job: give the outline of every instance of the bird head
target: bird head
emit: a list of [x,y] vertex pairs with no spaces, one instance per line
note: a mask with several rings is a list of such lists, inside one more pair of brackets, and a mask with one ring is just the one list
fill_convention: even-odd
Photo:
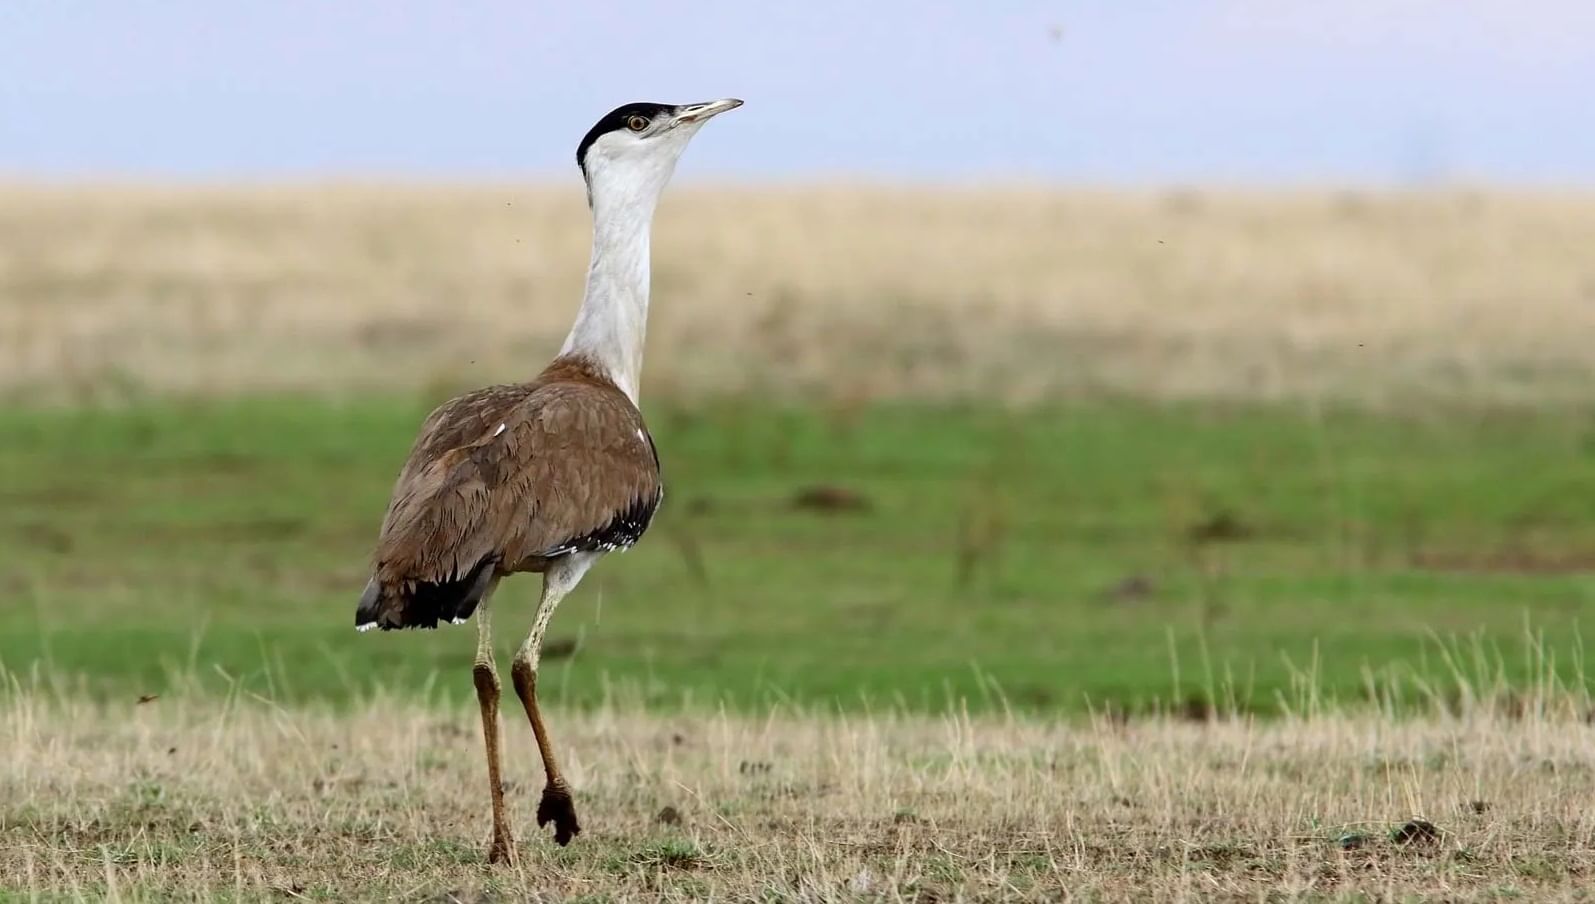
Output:
[[651,208],[670,179],[680,155],[697,131],[713,116],[742,105],[742,100],[728,98],[709,102],[680,105],[649,103],[630,103],[617,108],[601,118],[583,138],[578,147],[576,157],[587,184],[590,204],[609,203],[627,204],[641,203]]

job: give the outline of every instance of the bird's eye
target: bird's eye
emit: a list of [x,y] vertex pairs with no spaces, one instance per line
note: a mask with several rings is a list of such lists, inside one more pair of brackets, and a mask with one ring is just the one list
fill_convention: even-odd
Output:
[[649,118],[639,115],[632,115],[627,121],[627,128],[634,132],[640,132],[647,128],[649,124]]

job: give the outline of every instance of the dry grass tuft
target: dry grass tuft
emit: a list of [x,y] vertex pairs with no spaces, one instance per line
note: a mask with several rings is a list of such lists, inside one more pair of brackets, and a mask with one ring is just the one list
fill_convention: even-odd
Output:
[[511,719],[509,775],[523,861],[515,870],[484,865],[485,794],[475,713],[381,699],[342,712],[177,698],[102,706],[18,690],[6,700],[0,751],[0,883],[16,893],[136,900],[177,897],[463,900],[806,899],[956,900],[961,899],[1314,899],[1361,891],[1378,898],[1575,900],[1595,863],[1595,731],[1572,706],[1398,720],[1370,712],[1273,721],[1164,719],[1067,723],[1022,719],[646,714],[621,708],[562,714],[553,721],[587,830],[568,850],[554,847],[530,822],[541,782],[528,732]]
[[[1058,392],[1113,392],[1160,398],[1335,398],[1377,403],[1395,396],[1516,402],[1591,398],[1595,369],[1595,199],[1461,193],[1424,195],[1167,193],[1114,195],[1042,190],[926,191],[845,188],[712,190],[680,188],[667,199],[656,234],[655,315],[650,326],[649,393],[684,396],[760,390],[823,396],[846,408],[875,397],[996,395],[1021,400]],[[558,346],[580,296],[587,253],[587,215],[578,189],[311,186],[255,189],[0,188],[0,392],[74,399],[144,391],[202,393],[271,389],[399,390],[489,382],[529,374]]]

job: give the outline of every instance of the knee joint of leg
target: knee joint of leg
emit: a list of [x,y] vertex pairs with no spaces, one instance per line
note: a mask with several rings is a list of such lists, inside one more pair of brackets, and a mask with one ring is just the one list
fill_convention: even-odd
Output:
[[496,694],[499,689],[500,683],[496,672],[490,664],[478,663],[473,666],[473,681],[479,694],[491,693]]
[[528,657],[518,655],[512,663],[512,678],[517,694],[524,698],[535,695],[537,668]]

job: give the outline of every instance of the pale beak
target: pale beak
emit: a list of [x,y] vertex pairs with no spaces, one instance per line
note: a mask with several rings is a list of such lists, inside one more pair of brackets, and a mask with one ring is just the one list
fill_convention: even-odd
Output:
[[675,124],[687,124],[700,122],[720,113],[736,108],[743,104],[743,100],[732,98],[727,98],[705,103],[685,105],[679,108],[676,113]]

